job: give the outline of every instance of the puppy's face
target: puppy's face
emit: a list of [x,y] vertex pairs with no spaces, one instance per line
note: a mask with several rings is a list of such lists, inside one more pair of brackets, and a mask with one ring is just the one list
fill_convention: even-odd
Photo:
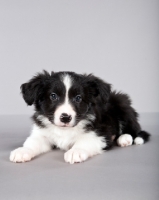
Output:
[[77,76],[73,76],[70,74],[61,73],[53,76],[48,85],[44,91],[44,97],[42,102],[41,103],[45,114],[55,125],[65,127],[72,127],[76,125],[87,113],[89,106],[89,102],[87,98],[88,94],[86,93],[88,93],[81,85],[82,79],[81,79]]
[[78,122],[86,117],[89,113],[91,109],[91,105],[95,103],[98,96],[98,101],[106,102],[108,98],[110,91],[110,85],[91,75],[85,76],[87,75],[79,75],[72,72],[66,72],[52,73],[51,75],[46,72],[42,73],[44,74],[39,74],[28,82],[22,85],[21,88],[24,99],[28,105],[34,104],[36,110],[38,114],[43,115],[48,118],[51,122],[57,126],[64,127],[72,127],[76,126]]

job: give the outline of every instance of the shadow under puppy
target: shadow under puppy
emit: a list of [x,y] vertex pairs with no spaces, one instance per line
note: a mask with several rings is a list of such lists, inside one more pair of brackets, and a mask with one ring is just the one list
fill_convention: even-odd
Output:
[[70,164],[82,162],[95,155],[100,154],[105,150],[110,148],[115,140],[119,146],[124,147],[134,144],[142,144],[149,139],[149,134],[141,129],[137,119],[138,115],[135,110],[131,106],[131,102],[129,96],[125,94],[111,90],[111,85],[92,75],[83,75],[72,72],[61,72],[48,74],[45,70],[43,73],[40,73],[35,76],[27,83],[22,84],[21,89],[22,94],[25,101],[28,105],[34,104],[35,108],[35,112],[32,118],[34,122],[31,134],[26,140],[23,145],[23,147],[18,148],[11,152],[10,157],[10,161],[17,162],[24,162],[29,161],[34,157],[42,153],[50,151],[52,147],[56,147],[66,151],[64,155],[64,160]]

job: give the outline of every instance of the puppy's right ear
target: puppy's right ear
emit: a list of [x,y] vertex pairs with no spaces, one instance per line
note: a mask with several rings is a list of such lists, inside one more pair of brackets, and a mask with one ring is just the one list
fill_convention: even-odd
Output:
[[26,105],[31,105],[37,101],[39,101],[42,97],[44,90],[44,89],[46,85],[49,81],[50,79],[50,75],[47,71],[43,71],[43,73],[40,73],[33,77],[29,82],[22,84],[20,88],[21,88],[21,92],[25,101],[28,104]]

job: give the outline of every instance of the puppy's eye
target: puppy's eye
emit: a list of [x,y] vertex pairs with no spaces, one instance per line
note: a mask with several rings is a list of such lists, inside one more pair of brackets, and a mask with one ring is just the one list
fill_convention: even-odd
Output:
[[76,103],[80,103],[82,101],[82,97],[79,95],[77,95],[74,100],[75,100]]
[[52,93],[50,96],[50,99],[54,101],[57,101],[58,99],[58,97],[56,93]]

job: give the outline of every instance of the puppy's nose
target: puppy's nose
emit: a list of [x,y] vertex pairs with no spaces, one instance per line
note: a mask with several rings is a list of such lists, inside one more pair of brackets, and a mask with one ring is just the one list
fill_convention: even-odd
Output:
[[68,113],[62,113],[60,117],[60,121],[64,123],[69,123],[70,122],[72,118],[71,115],[66,114]]

